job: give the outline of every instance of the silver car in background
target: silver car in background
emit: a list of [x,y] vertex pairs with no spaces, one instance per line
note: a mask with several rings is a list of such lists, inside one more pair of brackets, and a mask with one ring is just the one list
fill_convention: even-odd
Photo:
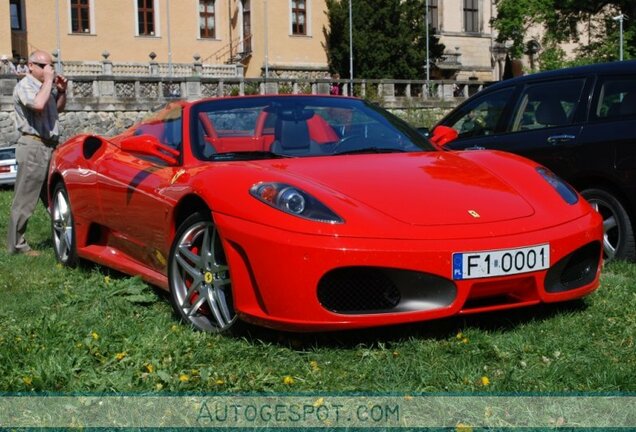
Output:
[[13,186],[15,182],[16,178],[17,170],[17,165],[15,153],[16,149],[15,146],[11,146],[7,147],[0,147],[0,186]]

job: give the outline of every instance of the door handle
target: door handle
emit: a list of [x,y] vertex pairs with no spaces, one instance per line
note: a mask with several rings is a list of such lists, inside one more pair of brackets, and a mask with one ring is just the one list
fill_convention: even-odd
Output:
[[577,137],[575,135],[565,134],[561,134],[559,135],[554,135],[547,138],[547,142],[554,145],[567,141],[571,141]]

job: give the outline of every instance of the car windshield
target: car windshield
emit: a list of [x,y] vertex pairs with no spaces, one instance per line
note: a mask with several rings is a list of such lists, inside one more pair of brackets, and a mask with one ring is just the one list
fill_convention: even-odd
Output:
[[190,130],[194,155],[203,160],[239,160],[290,157],[306,157],[369,153],[381,153],[435,151],[434,147],[420,134],[406,123],[385,110],[358,99],[326,96],[263,96],[259,97],[244,97],[202,101],[192,106]]

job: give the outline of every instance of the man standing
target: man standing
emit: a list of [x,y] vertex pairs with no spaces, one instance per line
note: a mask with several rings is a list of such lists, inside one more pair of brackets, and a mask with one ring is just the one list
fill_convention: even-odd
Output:
[[30,216],[31,218],[40,197],[46,206],[48,202],[47,198],[46,183],[51,154],[59,139],[59,126],[58,113],[64,109],[66,102],[66,92],[67,80],[61,75],[56,76],[52,63],[52,58],[49,53],[37,50],[30,55],[28,61],[29,74],[20,80],[14,90],[13,95],[17,130],[22,134],[17,143],[16,154],[18,169],[14,190],[14,196],[10,216],[7,240],[9,253],[24,253],[31,256],[38,256],[38,252],[31,249],[24,236]]

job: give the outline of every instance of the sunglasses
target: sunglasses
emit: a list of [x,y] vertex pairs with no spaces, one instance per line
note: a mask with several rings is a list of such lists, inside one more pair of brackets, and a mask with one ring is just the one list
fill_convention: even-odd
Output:
[[34,62],[30,62],[33,64],[38,66],[43,69],[46,66],[52,66],[51,64],[47,63],[42,63]]

